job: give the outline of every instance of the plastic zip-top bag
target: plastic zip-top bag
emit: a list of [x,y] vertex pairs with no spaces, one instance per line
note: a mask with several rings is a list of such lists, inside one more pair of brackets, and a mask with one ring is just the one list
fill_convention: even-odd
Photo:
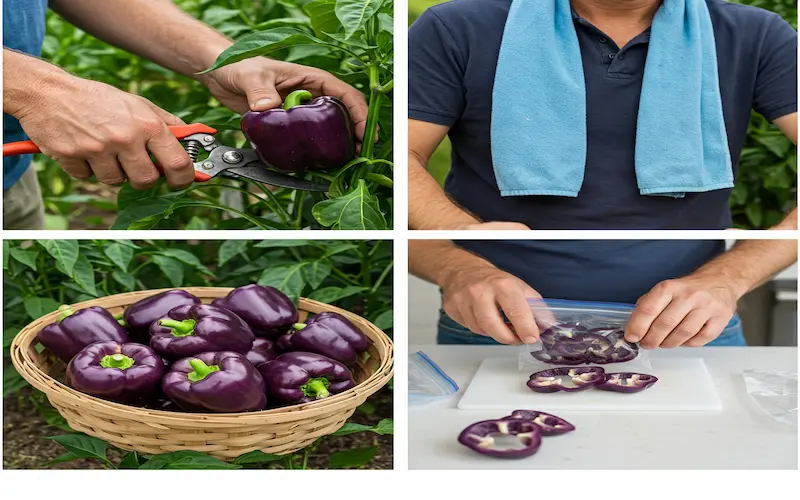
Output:
[[426,404],[443,399],[457,392],[459,387],[440,367],[425,354],[421,352],[410,353],[408,359],[408,379],[409,405],[413,406]]
[[556,299],[528,299],[540,332],[540,339],[536,343],[523,345],[519,355],[519,369],[528,371],[571,366],[601,366],[608,372],[636,372],[652,369],[646,352],[638,347],[638,343],[631,343],[624,339],[624,329],[635,307],[631,304],[575,301]]
[[798,372],[786,372],[775,370],[746,370],[742,373],[745,383],[747,393],[755,405],[763,414],[768,415],[777,421],[796,428],[798,424]]

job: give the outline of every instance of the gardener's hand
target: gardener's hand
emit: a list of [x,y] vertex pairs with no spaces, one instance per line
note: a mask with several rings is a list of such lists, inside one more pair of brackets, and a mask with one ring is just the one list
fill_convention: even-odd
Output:
[[163,168],[168,184],[174,188],[184,188],[194,181],[192,161],[167,126],[184,124],[181,120],[143,98],[127,93],[105,84],[84,79],[56,70],[46,76],[30,94],[29,102],[21,106],[15,114],[25,132],[44,154],[56,160],[67,173],[76,178],[83,179],[95,176],[100,182],[111,185],[119,184],[128,179],[133,189],[146,189],[153,186],[160,174],[148,156],[148,150]]
[[[542,298],[537,292],[521,280],[507,273],[492,267],[477,265],[463,267],[453,271],[441,282],[443,298],[443,306],[446,313],[457,322],[477,334],[488,336],[503,344],[535,343],[538,339],[539,331],[527,298]],[[505,324],[501,309],[513,326],[513,331]]]
[[339,98],[348,108],[355,124],[355,130],[358,141],[362,140],[366,123],[368,107],[362,93],[329,73],[320,69],[264,58],[252,58],[215,70],[202,78],[213,95],[229,108],[238,113],[249,111],[263,111],[281,106],[284,97],[294,90],[301,89],[310,91],[314,96],[327,95]]
[[735,313],[738,296],[732,289],[708,277],[689,277],[661,282],[637,301],[635,309],[628,323],[625,333],[626,340],[633,342],[639,341],[642,347],[648,349],[659,347],[671,348],[681,346],[700,347],[715,339],[724,329]]

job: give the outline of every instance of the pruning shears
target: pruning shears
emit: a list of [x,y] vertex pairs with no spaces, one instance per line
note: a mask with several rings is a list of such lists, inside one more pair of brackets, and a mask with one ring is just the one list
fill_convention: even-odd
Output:
[[[174,136],[180,141],[193,163],[196,182],[206,182],[218,175],[231,178],[244,178],[275,186],[298,190],[327,192],[330,186],[326,183],[310,181],[272,170],[259,158],[253,149],[233,148],[220,143],[214,135],[218,131],[201,123],[192,124],[168,127]],[[27,154],[36,154],[42,151],[30,140],[3,144],[3,157]],[[197,160],[201,149],[208,152],[208,158],[201,160]]]

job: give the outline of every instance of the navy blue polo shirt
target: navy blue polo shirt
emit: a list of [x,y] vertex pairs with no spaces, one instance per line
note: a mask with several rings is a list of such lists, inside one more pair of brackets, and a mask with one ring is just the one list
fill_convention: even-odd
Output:
[[[490,147],[490,123],[493,81],[502,36],[511,0],[456,0],[429,8],[409,29],[409,118],[448,126],[452,148],[452,165],[444,186],[447,193],[457,203],[484,221],[518,221],[536,229],[723,229],[732,226],[728,202],[731,189],[687,194],[684,199],[640,195],[635,178],[634,149],[638,106],[649,39],[649,29],[621,48],[587,21],[575,16],[575,23],[582,54],[587,96],[587,160],[583,184],[578,197],[530,196],[501,198],[494,175]],[[757,8],[715,0],[707,0],[716,39],[721,94],[729,145],[735,175],[752,108],[771,120],[797,111],[797,32],[776,14]],[[519,97],[535,103],[536,95]]]

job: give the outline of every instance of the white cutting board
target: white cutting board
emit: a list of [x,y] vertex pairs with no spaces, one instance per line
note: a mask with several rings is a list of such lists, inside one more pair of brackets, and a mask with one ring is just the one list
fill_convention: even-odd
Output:
[[465,410],[495,410],[501,413],[519,409],[533,409],[546,412],[555,411],[599,411],[616,412],[689,411],[720,412],[722,407],[711,378],[703,360],[698,358],[667,358],[651,359],[652,368],[645,371],[660,379],[653,386],[639,393],[620,393],[589,389],[577,392],[535,393],[525,385],[531,373],[518,370],[516,358],[485,358],[481,365],[458,403],[458,408]]

